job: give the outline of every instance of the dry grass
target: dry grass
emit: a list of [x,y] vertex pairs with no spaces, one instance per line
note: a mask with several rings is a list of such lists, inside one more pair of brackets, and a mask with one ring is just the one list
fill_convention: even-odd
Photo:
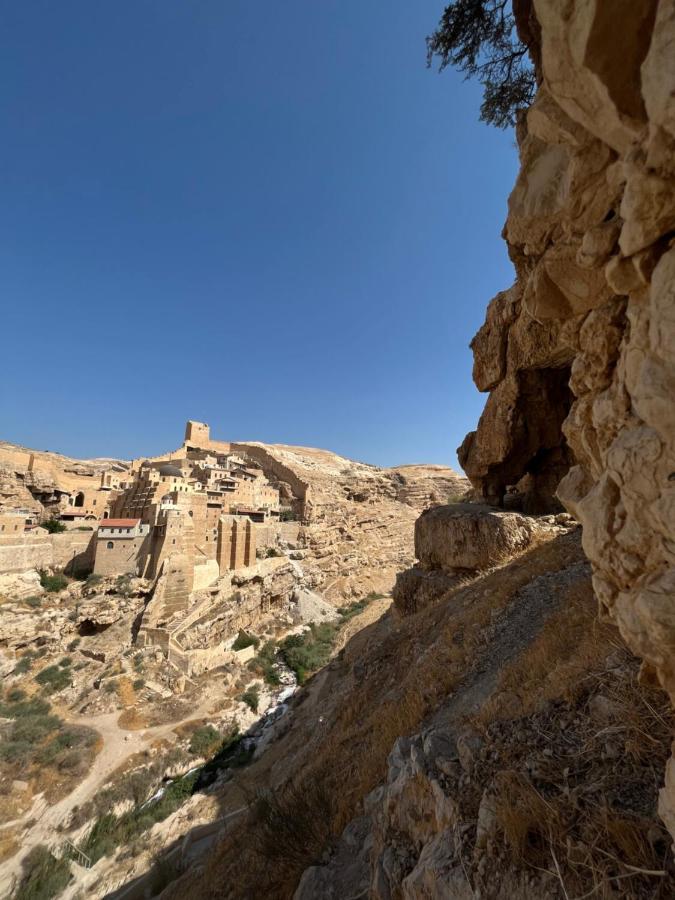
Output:
[[123,710],[118,718],[117,723],[120,728],[131,731],[141,730],[148,727],[148,719],[146,715],[134,707],[130,707]]
[[589,577],[572,583],[563,591],[560,608],[549,617],[531,644],[500,675],[498,689],[473,721],[481,727],[498,718],[509,718],[511,704],[505,704],[504,695],[517,699],[519,714],[528,714],[540,708],[543,703],[563,697],[570,698],[579,688],[585,676],[612,651],[623,652],[624,646],[615,627],[597,620],[597,602],[594,596],[591,581]]
[[[433,606],[399,622],[387,617],[356,635],[327,672],[319,703],[313,706],[310,699],[298,709],[295,728],[238,779],[238,785],[252,793],[266,780],[288,783],[311,797],[313,786],[319,784],[330,799],[327,834],[337,836],[356,813],[362,799],[384,778],[388,756],[397,737],[417,731],[426,717],[441,706],[486,649],[486,627],[532,579],[584,560],[577,536],[571,535],[535,547],[505,566],[452,589]],[[309,849],[304,859],[297,859],[281,873],[275,873],[273,889],[266,881],[273,876],[265,859],[256,853],[257,841],[252,838],[256,827],[254,822],[245,830],[250,840],[243,844],[231,833],[209,862],[199,888],[200,897],[223,896],[212,886],[235,885],[226,896],[247,897],[257,890],[259,896],[291,898],[303,869],[312,863],[313,855]],[[317,726],[318,710],[324,713],[322,725]]]
[[20,846],[21,829],[17,827],[4,829],[0,833],[0,863],[1,863],[13,856],[19,850]]

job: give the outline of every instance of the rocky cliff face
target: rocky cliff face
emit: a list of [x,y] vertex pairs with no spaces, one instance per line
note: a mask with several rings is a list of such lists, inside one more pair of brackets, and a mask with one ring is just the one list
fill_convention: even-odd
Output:
[[462,495],[470,486],[467,480],[447,467],[435,465],[414,465],[388,469],[353,461],[326,450],[282,445],[242,445],[237,446],[262,448],[271,460],[277,462],[294,475],[299,482],[308,486],[307,517],[299,533],[297,556],[308,586],[335,602],[369,593],[390,591],[399,572],[412,564],[414,557],[414,524],[419,512],[428,507]]
[[[675,10],[671,0],[624,3],[535,0],[534,5],[541,28],[542,85],[519,131],[521,169],[511,196],[504,234],[518,275],[514,286],[491,301],[484,325],[473,340],[475,384],[490,394],[477,430],[465,438],[459,457],[473,483],[490,503],[501,504],[514,485],[520,485],[526,508],[550,507],[555,493],[584,526],[584,549],[593,565],[593,584],[603,613],[615,621],[629,645],[644,658],[673,697],[675,693],[675,272]],[[671,761],[667,789],[662,796],[661,813],[675,833],[675,766]]]

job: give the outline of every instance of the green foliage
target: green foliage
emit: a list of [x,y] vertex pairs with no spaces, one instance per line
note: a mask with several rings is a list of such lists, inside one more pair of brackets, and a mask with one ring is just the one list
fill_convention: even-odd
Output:
[[140,691],[145,685],[145,681],[142,677],[134,680],[132,686],[135,691]]
[[276,667],[276,657],[277,649],[275,641],[271,640],[266,642],[259,650],[257,656],[252,659],[248,664],[249,669],[262,677],[266,683],[276,687],[280,682],[279,674]]
[[245,766],[253,756],[254,748],[245,749],[236,725],[224,738],[219,749],[212,759],[201,768],[195,787],[200,791],[213,783],[222,769]]
[[144,658],[143,654],[139,652],[134,655],[133,660],[133,665],[136,671],[140,673],[144,671],[144,667],[143,662],[144,662]]
[[536,88],[536,75],[528,55],[528,46],[522,42],[517,32],[515,19],[510,9],[509,0],[454,0],[444,10],[437,28],[427,39],[427,62],[430,67],[435,57],[439,58],[439,71],[451,64],[468,78],[477,77],[484,88],[480,119],[502,128],[515,124],[518,111],[527,108],[532,102]]
[[44,699],[37,697],[26,698],[25,693],[21,690],[16,688],[8,692],[4,702],[0,702],[0,716],[7,718],[17,719],[26,717],[46,715],[50,710],[50,704]]
[[51,534],[56,533],[62,533],[66,531],[66,525],[58,519],[53,517],[48,520],[41,525]]
[[59,661],[58,665],[63,668],[66,668],[70,666],[72,662],[71,658],[69,656],[65,656]]
[[55,765],[60,769],[71,769],[77,767],[82,760],[81,749],[94,746],[97,738],[93,730],[83,727],[69,726],[59,730],[50,740],[35,752],[35,761],[42,765]]
[[279,557],[282,555],[278,549],[274,547],[267,547],[265,553],[265,558],[274,558]]
[[246,690],[240,697],[240,700],[246,704],[253,712],[257,712],[259,703],[259,693],[258,688],[254,685]]
[[103,690],[107,693],[112,693],[116,691],[118,687],[118,682],[115,678],[106,680],[103,684]]
[[85,580],[87,586],[93,586],[97,584],[102,580],[102,576],[93,572],[88,574]]
[[42,602],[42,597],[35,595],[25,598],[23,602],[28,606],[32,608],[37,608],[41,606]]
[[61,726],[62,722],[58,717],[51,715],[32,715],[16,719],[12,728],[11,735],[11,740],[18,742],[27,742],[31,744],[36,744],[55,731]]
[[74,640],[69,643],[67,648],[69,652],[73,652],[78,647],[81,642],[80,638],[75,638]]
[[158,822],[162,821],[178,809],[193,792],[198,776],[198,772],[191,772],[167,786],[161,797],[149,803],[138,805],[128,812],[120,816],[110,813],[105,814],[97,820],[80,848],[95,862],[104,856],[111,854],[118,846],[130,843]]
[[240,630],[232,646],[233,650],[238,651],[246,648],[250,646],[258,647],[260,643],[260,639],[258,637],[243,630]]
[[299,635],[290,635],[281,642],[279,646],[280,654],[286,663],[295,673],[299,683],[303,683],[306,677],[325,665],[329,661],[331,653],[337,634],[339,626],[332,623],[324,623],[320,624],[312,623],[308,631]]
[[18,900],[49,900],[60,895],[71,880],[70,866],[67,859],[57,859],[45,845],[38,845],[30,850],[23,862],[23,877],[14,896]]
[[64,589],[68,586],[68,579],[63,574],[59,573],[50,576],[45,570],[40,570],[40,583],[44,590],[48,592],[58,592]]
[[48,693],[59,692],[72,684],[72,678],[68,668],[60,665],[51,665],[40,671],[36,676],[36,681],[43,686]]
[[291,509],[282,509],[280,512],[280,518],[279,516],[281,522],[294,521],[298,520],[296,513]]
[[219,732],[211,725],[208,725],[197,728],[192,734],[189,746],[189,750],[194,756],[207,757],[213,754],[222,743],[222,738]]
[[24,674],[31,669],[35,656],[30,650],[22,656],[14,667],[13,674]]

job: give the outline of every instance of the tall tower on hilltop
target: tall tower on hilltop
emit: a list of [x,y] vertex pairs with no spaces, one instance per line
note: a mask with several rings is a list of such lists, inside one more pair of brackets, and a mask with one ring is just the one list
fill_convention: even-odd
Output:
[[208,447],[210,442],[210,428],[208,424],[190,420],[188,420],[185,430],[185,442],[196,447]]

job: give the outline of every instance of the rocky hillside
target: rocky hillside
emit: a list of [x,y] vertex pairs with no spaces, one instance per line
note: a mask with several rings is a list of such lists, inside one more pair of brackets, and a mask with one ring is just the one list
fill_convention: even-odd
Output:
[[[466,436],[459,458],[475,486],[491,504],[509,500],[509,489],[518,484],[526,509],[550,508],[554,492],[584,526],[584,549],[593,565],[593,584],[603,614],[617,623],[625,640],[675,696],[675,623],[672,612],[675,580],[675,203],[675,10],[670,0],[614,5],[601,2],[535,0],[534,10],[541,29],[541,86],[518,131],[521,166],[511,197],[504,233],[517,276],[514,286],[491,301],[485,323],[473,341],[475,382],[490,395],[476,432]],[[660,810],[675,834],[675,767],[671,762]]]
[[76,459],[47,451],[37,451],[0,440],[0,513],[4,509],[25,508],[41,517],[58,507],[60,492],[72,493],[98,487],[98,481],[103,471],[125,471],[129,465],[126,461],[105,458],[88,460]]
[[[373,592],[388,592],[393,586],[397,573],[411,564],[414,558],[413,536],[414,522],[422,509],[462,496],[469,487],[468,480],[447,467],[436,465],[412,465],[388,469],[353,461],[326,450],[256,443],[235,445],[250,452],[261,450],[260,462],[269,478],[280,478],[272,467],[275,462],[291,471],[301,483],[309,487],[303,525],[298,536],[299,556],[307,584],[330,600],[336,601]],[[297,487],[287,485],[288,494],[295,496]]]

